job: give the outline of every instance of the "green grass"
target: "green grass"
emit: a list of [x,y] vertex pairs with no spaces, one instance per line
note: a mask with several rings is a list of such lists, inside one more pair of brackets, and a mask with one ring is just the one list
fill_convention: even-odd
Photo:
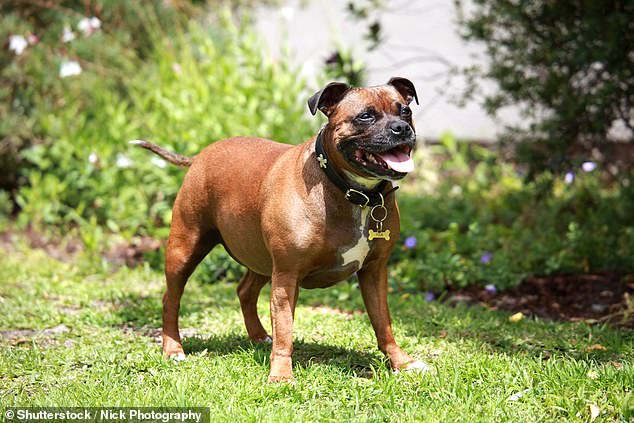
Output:
[[[632,421],[634,417],[633,332],[583,324],[557,323],[527,319],[513,324],[505,313],[464,306],[452,308],[436,302],[427,304],[422,296],[393,292],[390,301],[396,336],[406,350],[426,360],[436,370],[431,374],[393,374],[376,348],[375,339],[355,284],[345,283],[327,290],[302,291],[296,315],[294,365],[295,385],[267,385],[269,345],[252,345],[246,338],[234,285],[223,283],[211,285],[190,280],[183,301],[181,326],[197,333],[184,341],[189,360],[178,364],[163,360],[156,337],[159,333],[162,275],[148,268],[108,270],[106,266],[76,257],[71,264],[60,263],[40,252],[16,245],[0,245],[0,399],[2,406],[210,406],[212,421],[440,421],[591,421],[590,405],[601,408],[596,421]],[[259,303],[265,326],[270,326],[266,290]],[[587,352],[589,346],[600,344],[606,349]],[[62,331],[43,331],[61,325]],[[511,400],[519,391],[523,397]],[[15,329],[31,329],[18,334]],[[10,340],[20,334],[21,341]]]

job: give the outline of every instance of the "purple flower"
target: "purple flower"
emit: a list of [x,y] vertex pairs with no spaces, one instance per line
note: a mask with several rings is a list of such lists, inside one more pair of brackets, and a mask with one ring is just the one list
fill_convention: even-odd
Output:
[[493,284],[487,284],[486,286],[485,284],[484,290],[488,293],[492,294],[496,294],[497,293],[497,289],[495,285]]
[[490,263],[491,259],[492,261],[493,254],[489,252],[484,252],[481,257],[480,259],[481,263],[486,264]]
[[404,240],[404,244],[407,249],[411,249],[416,247],[417,243],[417,240],[415,236],[409,236]]
[[431,302],[432,301],[436,298],[436,296],[433,291],[428,291],[425,298],[427,302]]
[[570,184],[574,181],[575,177],[575,176],[574,172],[570,171],[569,171],[565,174],[564,179],[564,180],[566,184]]
[[581,166],[584,172],[591,172],[596,169],[597,166],[596,163],[595,163],[591,161],[585,161],[587,162],[583,162]]

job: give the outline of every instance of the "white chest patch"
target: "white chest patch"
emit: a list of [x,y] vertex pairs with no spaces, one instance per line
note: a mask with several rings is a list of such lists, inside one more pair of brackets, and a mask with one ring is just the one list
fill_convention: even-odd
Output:
[[367,207],[361,209],[360,218],[360,224],[358,231],[359,238],[356,244],[341,254],[343,261],[343,266],[346,266],[356,261],[357,263],[357,268],[361,267],[370,249],[369,242],[364,232],[365,226],[366,226],[369,212],[369,208]]

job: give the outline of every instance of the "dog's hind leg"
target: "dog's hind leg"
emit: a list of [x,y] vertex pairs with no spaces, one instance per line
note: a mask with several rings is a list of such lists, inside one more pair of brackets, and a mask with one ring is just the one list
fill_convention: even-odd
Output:
[[186,231],[182,230],[173,231],[174,226],[181,223],[175,214],[172,223],[172,228],[166,249],[165,271],[167,286],[163,299],[163,330],[162,334],[163,352],[165,356],[179,360],[184,359],[184,351],[182,347],[179,333],[178,316],[181,298],[187,280],[196,267],[214,246],[220,242],[220,237],[216,231],[210,231],[204,234],[191,230]]
[[237,291],[248,335],[251,340],[255,342],[271,342],[272,338],[268,335],[259,318],[257,311],[257,302],[261,289],[270,279],[270,277],[260,275],[248,269],[246,273],[242,278],[238,286]]

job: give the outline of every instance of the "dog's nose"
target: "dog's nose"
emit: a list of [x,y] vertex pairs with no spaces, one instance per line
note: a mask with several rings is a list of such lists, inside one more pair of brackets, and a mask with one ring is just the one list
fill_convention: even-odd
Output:
[[411,128],[409,124],[407,122],[401,121],[394,121],[389,126],[391,131],[396,135],[407,135],[411,132]]

